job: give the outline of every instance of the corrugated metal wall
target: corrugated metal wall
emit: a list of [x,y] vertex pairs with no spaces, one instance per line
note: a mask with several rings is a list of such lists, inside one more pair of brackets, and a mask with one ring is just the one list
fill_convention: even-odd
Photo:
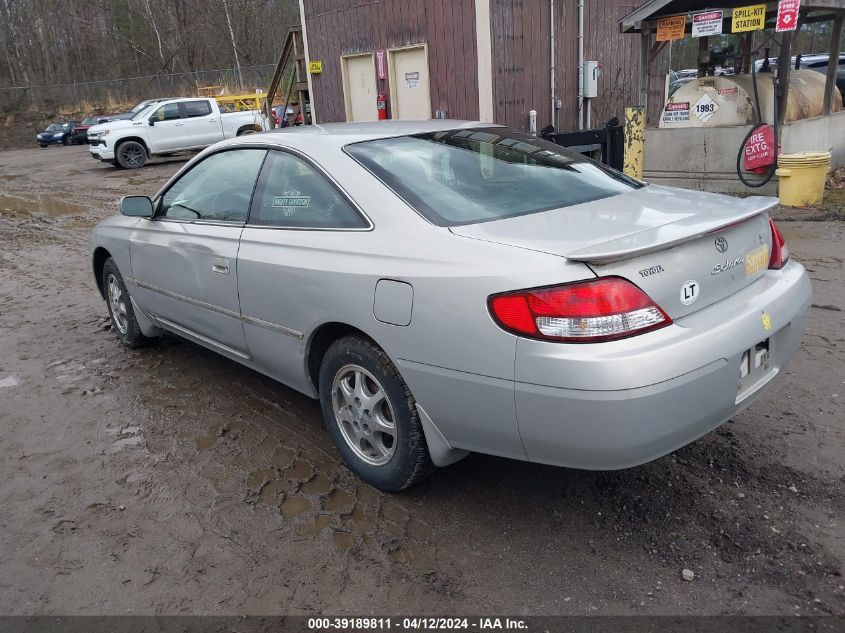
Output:
[[[477,62],[474,0],[304,0],[310,56],[323,61],[323,74],[312,76],[318,116],[320,122],[345,121],[344,101],[340,59],[343,54],[361,53],[425,42],[428,46],[432,115],[441,108],[450,118],[478,118]],[[496,122],[528,130],[528,113],[532,108],[538,111],[538,130],[549,124],[551,118],[549,50],[550,17],[548,0],[490,0],[494,114]],[[598,97],[592,101],[592,124],[599,127],[615,116],[622,120],[624,106],[638,104],[639,35],[620,35],[617,21],[641,3],[630,0],[585,0],[585,60],[595,59],[603,64]],[[563,102],[556,123],[558,130],[577,130],[578,87],[577,66],[577,0],[556,0],[556,96]],[[650,82],[650,101],[662,103],[662,77],[656,69],[656,78]],[[387,80],[379,83],[379,90],[389,94]],[[665,65],[665,54],[660,54],[654,67]]]
[[[532,108],[538,111],[538,130],[548,125],[551,118],[550,103],[550,13],[548,0],[491,0],[491,15],[493,42],[494,105],[497,121],[523,130],[528,128],[528,113]],[[622,120],[624,107],[637,104],[638,92],[639,36],[620,34],[618,20],[638,6],[630,0],[585,0],[585,60],[597,60],[604,66],[599,83],[599,96],[591,102],[593,127],[601,126],[614,116]],[[577,130],[578,90],[577,60],[578,0],[555,0],[555,67],[556,96],[563,102],[555,123],[558,130]]]
[[[304,4],[310,59],[323,61],[323,73],[312,77],[317,116],[320,122],[345,121],[345,115],[341,65],[341,55],[401,47],[417,43],[427,43],[431,93],[432,117],[437,110],[445,110],[450,118],[478,119],[477,55],[476,50],[474,0],[305,0]],[[389,80],[377,81],[379,91],[389,95]]]

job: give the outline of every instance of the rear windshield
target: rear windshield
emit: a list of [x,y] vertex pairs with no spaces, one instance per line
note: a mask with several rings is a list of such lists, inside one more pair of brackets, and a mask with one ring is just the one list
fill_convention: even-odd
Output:
[[347,146],[344,150],[431,222],[443,226],[470,224],[539,212],[578,204],[623,193],[641,187],[641,183],[545,140],[505,128],[474,128],[438,132],[361,142]]

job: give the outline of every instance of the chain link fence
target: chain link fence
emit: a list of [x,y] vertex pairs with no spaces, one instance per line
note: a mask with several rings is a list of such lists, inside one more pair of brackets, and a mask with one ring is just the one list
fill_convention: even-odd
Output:
[[9,112],[33,111],[40,112],[52,111],[85,112],[96,110],[109,112],[146,99],[163,97],[197,96],[203,88],[208,88],[213,95],[225,90],[225,94],[252,93],[258,91],[265,92],[275,70],[275,63],[256,66],[242,67],[239,74],[236,69],[211,70],[172,74],[160,74],[119,79],[36,86],[0,87],[0,111]]

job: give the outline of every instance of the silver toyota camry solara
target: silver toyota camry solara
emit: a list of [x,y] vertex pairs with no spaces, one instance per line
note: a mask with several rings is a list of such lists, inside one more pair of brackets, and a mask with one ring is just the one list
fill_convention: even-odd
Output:
[[131,196],[121,199],[121,214],[102,221],[93,231],[92,269],[120,340],[128,346],[141,346],[165,331],[193,341],[320,400],[327,430],[350,469],[379,489],[400,490],[472,451],[580,469],[620,469],[653,460],[704,435],[750,404],[773,381],[799,346],[811,297],[810,281],[767,213],[777,200],[758,196],[744,199],[644,184],[538,138],[491,124],[442,121],[323,125],[240,137],[211,146],[186,164],[153,198]]

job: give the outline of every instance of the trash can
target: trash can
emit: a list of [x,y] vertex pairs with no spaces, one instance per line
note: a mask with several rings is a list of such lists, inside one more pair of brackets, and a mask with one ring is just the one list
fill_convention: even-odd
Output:
[[778,158],[778,167],[775,173],[779,180],[779,195],[780,203],[787,206],[799,207],[819,204],[823,198],[825,181],[830,168],[831,152],[799,152],[801,153],[781,154]]

